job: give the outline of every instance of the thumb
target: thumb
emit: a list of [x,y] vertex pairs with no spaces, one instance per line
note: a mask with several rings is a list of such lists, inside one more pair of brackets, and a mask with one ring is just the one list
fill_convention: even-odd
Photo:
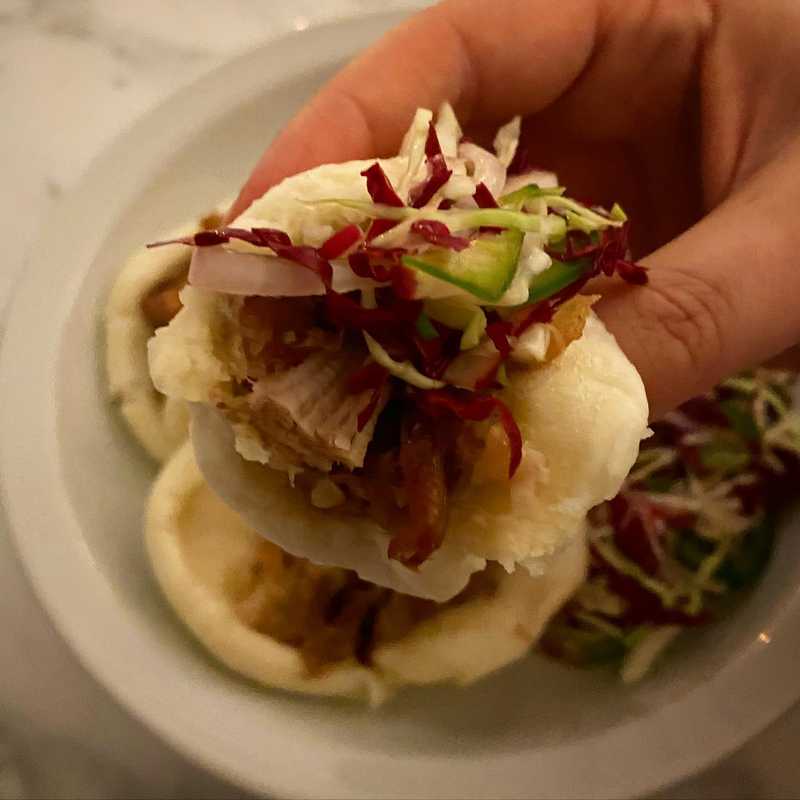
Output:
[[558,14],[551,14],[549,0],[449,0],[418,13],[394,29],[332,78],[289,124],[264,153],[226,218],[233,219],[264,191],[288,175],[322,164],[394,154],[415,109],[420,106],[436,109],[443,100],[451,101],[463,126],[476,121],[499,124],[519,112],[534,113],[546,107],[570,87],[590,60],[596,42],[601,0],[561,0]]
[[650,284],[640,288],[613,288],[598,305],[598,312],[642,376],[651,406],[651,417],[657,417],[691,396],[705,391],[730,374],[755,365],[800,342],[800,230],[790,217],[800,205],[800,185],[790,179],[800,168],[800,141],[796,141],[700,222],[641,262],[650,267]]

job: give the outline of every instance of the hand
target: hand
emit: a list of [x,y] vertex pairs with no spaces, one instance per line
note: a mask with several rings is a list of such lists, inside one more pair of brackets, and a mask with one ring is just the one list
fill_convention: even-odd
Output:
[[451,100],[468,134],[479,141],[516,113],[524,115],[524,137],[537,164],[556,170],[572,195],[605,204],[619,200],[633,221],[633,253],[652,269],[648,287],[611,286],[597,309],[644,378],[654,417],[717,382],[720,378],[772,356],[800,340],[800,94],[800,6],[793,0],[775,0],[755,6],[746,0],[561,0],[452,0],[421,13],[394,30],[333,78],[288,126],[264,154],[231,211],[234,215],[283,177],[322,163],[394,154],[415,108]]

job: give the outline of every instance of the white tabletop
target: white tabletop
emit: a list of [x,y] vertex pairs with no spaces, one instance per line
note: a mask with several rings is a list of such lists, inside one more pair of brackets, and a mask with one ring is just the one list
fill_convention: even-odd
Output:
[[[0,175],[0,235],[4,254],[0,274],[0,304],[6,305],[15,277],[24,269],[26,252],[60,196],[71,188],[93,156],[130,123],[176,89],[235,54],[291,29],[301,29],[333,17],[387,8],[387,0],[291,0],[136,0],[0,0]],[[245,795],[192,765],[166,746],[114,702],[81,666],[53,628],[32,593],[4,529],[0,528],[0,632],[0,798],[45,797],[106,798],[233,798]],[[800,761],[795,757],[800,736],[800,709],[794,710],[724,763],[664,793],[673,798],[792,798],[800,795]]]

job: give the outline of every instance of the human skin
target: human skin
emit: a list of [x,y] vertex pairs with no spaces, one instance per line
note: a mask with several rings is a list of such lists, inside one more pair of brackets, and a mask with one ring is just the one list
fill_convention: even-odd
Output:
[[572,195],[605,204],[619,200],[633,222],[633,255],[651,269],[647,287],[607,283],[598,311],[643,377],[654,418],[732,373],[772,357],[800,340],[800,107],[800,5],[794,0],[776,0],[755,4],[746,0],[521,0],[451,0],[413,16],[344,68],[305,106],[264,153],[230,213],[234,216],[283,177],[320,164],[395,153],[414,109],[451,100],[467,134],[480,141],[516,113],[524,116],[524,138],[537,164],[555,170]]

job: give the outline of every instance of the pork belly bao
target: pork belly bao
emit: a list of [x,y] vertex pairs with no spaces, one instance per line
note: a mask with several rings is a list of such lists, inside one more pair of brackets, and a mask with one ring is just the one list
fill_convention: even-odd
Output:
[[150,372],[160,392],[192,403],[192,435],[197,461],[211,487],[257,531],[289,553],[319,564],[354,570],[365,581],[441,602],[456,596],[489,561],[539,574],[581,532],[588,509],[618,492],[647,430],[647,402],[639,375],[590,308],[597,297],[580,293],[590,279],[604,273],[638,285],[647,281],[646,270],[628,259],[626,214],[616,205],[608,210],[569,199],[553,174],[528,168],[532,154],[518,147],[519,119],[499,129],[492,152],[465,139],[449,104],[434,119],[430,110],[418,110],[395,158],[327,165],[287,178],[254,203],[230,226],[163,243],[193,247],[188,285],[181,291],[182,309],[149,343]]
[[524,569],[509,574],[497,563],[471,577],[467,587],[449,602],[443,604],[398,593],[361,580],[350,570],[315,565],[286,553],[257,534],[207,487],[194,462],[191,447],[185,444],[166,465],[154,485],[147,506],[145,532],[148,553],[157,581],[176,613],[208,651],[233,670],[263,685],[304,693],[356,697],[378,704],[403,686],[445,683],[470,684],[525,656],[551,617],[578,587],[586,574],[587,554],[583,536],[578,536],[555,557],[546,575],[532,576]]
[[[105,344],[105,363],[108,394],[119,410],[131,434],[153,459],[163,463],[187,438],[189,421],[186,403],[180,400],[166,397],[155,390],[150,376],[147,355],[147,342],[158,328],[169,323],[181,307],[179,293],[186,283],[190,264],[190,253],[177,248],[149,249],[140,247],[127,259],[115,281],[104,312]],[[213,211],[199,219],[195,218],[176,229],[172,236],[182,236],[197,230],[215,229],[221,224],[222,212]],[[226,203],[219,203],[219,209],[225,208]]]

